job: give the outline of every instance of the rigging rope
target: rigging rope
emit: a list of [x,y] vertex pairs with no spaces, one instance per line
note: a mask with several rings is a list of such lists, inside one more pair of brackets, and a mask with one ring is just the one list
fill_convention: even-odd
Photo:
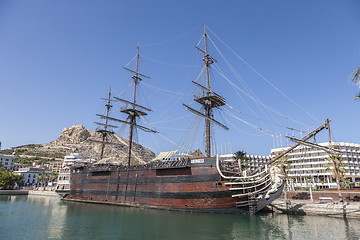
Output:
[[201,69],[201,70],[198,76],[195,80],[194,82],[197,82],[201,76],[205,69],[204,65]]
[[149,123],[152,124],[160,124],[164,122],[170,122],[185,118],[190,116],[193,114],[190,114],[186,115],[176,118],[168,120],[168,119],[160,121]]
[[141,47],[147,47],[154,46],[162,44],[175,40],[179,38],[187,35],[201,28],[202,26],[198,27],[197,27],[189,31],[172,38],[170,38],[170,39],[158,42],[149,44],[142,44]]
[[[259,118],[255,116],[252,116],[248,114],[242,112],[238,110],[226,103],[227,106],[237,112],[249,117],[252,117],[257,119]],[[306,133],[305,131],[300,130],[293,128],[285,126],[281,124],[276,124],[280,127],[295,131]],[[260,120],[265,121],[263,122],[267,122],[269,121],[262,119],[258,119]]]
[[231,52],[245,64],[252,70],[261,78],[277,91],[285,97],[294,104],[305,113],[313,119],[318,122],[321,123],[318,119],[313,116],[298,104],[274,85],[262,75],[259,73],[243,59],[233,50],[220,38],[207,26],[205,27],[210,30],[214,36],[228,48]]
[[169,96],[173,96],[172,95],[163,93],[161,92],[165,92],[169,93],[174,94],[186,95],[190,96],[193,94],[186,94],[184,93],[171,91],[162,89],[151,85],[147,83],[143,82],[143,86],[144,85],[150,88],[150,89],[157,90],[161,93]]
[[224,110],[224,112],[233,117],[252,127],[259,130],[270,133],[271,134],[267,134],[271,136],[273,133],[274,135],[274,133],[270,131],[263,128],[259,127],[247,122],[244,120],[232,114],[226,110]]
[[264,136],[268,134],[251,134],[243,131],[230,122],[227,118],[226,119],[224,115],[224,118],[228,124],[232,126],[232,128],[233,128],[240,132],[240,133],[251,136]]
[[153,59],[149,57],[147,57],[143,55],[140,56],[143,58],[149,60],[153,62],[166,65],[178,67],[194,68],[198,68],[202,66],[196,66],[184,65],[180,65],[168,63]]
[[202,34],[202,36],[196,46],[197,47],[198,47],[200,43],[203,39],[204,38],[204,34]]
[[[221,55],[225,62],[228,66],[235,76],[249,93],[253,96],[253,98],[259,101],[261,101],[247,85],[245,82],[236,71],[234,68],[224,56],[222,53],[215,44],[209,36],[209,39],[219,53]],[[257,102],[255,102],[258,107],[268,119],[270,119],[269,118],[263,108],[261,108]],[[279,123],[275,117],[269,112],[269,115],[278,123]],[[257,114],[248,106],[251,110],[253,113],[253,114],[257,116]],[[275,125],[270,120],[270,122],[273,126],[276,129]],[[221,70],[219,69],[218,69],[219,71]],[[277,131],[279,131],[278,128]],[[247,102],[246,104],[248,105]],[[217,65],[216,66],[217,68]]]
[[115,96],[120,97],[121,97],[123,93],[127,91],[127,90],[133,83],[134,82],[130,82],[130,83],[127,87],[123,89],[123,91],[119,94],[114,90],[111,91],[113,92]]
[[137,56],[136,54],[130,61],[129,63],[124,66],[127,67]]
[[[248,94],[233,83],[225,76],[218,71],[218,72],[224,79],[228,81],[230,85],[231,85],[240,91],[245,95],[252,99],[252,100],[256,102],[256,101],[261,105],[266,108],[283,117],[284,118],[292,121],[307,128],[311,128],[310,129],[312,128],[295,120],[287,116],[286,115],[279,112],[266,105],[259,100],[254,99],[254,97]],[[217,70],[216,68],[213,69]]]

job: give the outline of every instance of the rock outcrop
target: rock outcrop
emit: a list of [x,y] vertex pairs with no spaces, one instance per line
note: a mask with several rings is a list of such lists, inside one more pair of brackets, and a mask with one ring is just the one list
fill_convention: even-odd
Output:
[[[79,153],[85,158],[89,158],[99,160],[102,143],[102,137],[101,133],[87,129],[81,125],[75,125],[64,129],[58,138],[54,141],[46,144],[38,145],[29,145],[25,152],[27,154],[31,153],[32,155],[45,156],[52,157],[50,156],[55,156],[59,158],[74,152]],[[111,158],[113,162],[116,161],[123,164],[127,163],[127,156],[129,141],[115,134],[111,134],[107,136],[104,151],[104,158]],[[132,153],[132,164],[143,164],[152,160],[155,156],[152,151],[138,144],[134,143]],[[24,146],[21,148],[25,148],[28,146]]]

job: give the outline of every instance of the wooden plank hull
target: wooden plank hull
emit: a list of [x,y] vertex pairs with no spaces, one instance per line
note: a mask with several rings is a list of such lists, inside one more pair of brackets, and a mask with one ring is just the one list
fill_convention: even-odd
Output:
[[216,169],[216,162],[215,158],[208,158],[193,162],[189,166],[174,168],[153,169],[151,165],[131,167],[129,170],[123,167],[112,167],[105,169],[97,169],[93,167],[72,168],[69,194],[64,198],[65,200],[87,202],[113,204],[128,206],[191,211],[220,212],[229,213],[246,213],[250,210],[246,207],[240,208],[236,206],[237,199],[233,198],[234,191],[230,191]]

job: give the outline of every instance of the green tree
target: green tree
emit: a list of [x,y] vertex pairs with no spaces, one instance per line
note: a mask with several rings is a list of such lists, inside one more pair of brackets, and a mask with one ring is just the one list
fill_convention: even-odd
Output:
[[54,182],[57,180],[58,174],[53,172],[49,175],[49,179],[52,183],[52,189],[54,186]]
[[43,174],[44,173],[39,173],[37,176],[37,188],[39,188],[39,185],[42,186],[44,177]]
[[[288,157],[285,155],[278,160],[280,160],[277,165],[280,169],[282,174],[283,174],[285,178],[284,185],[284,195],[285,201],[287,198],[288,182],[290,179],[290,177],[288,175],[288,169],[290,168],[291,164],[288,160]],[[278,155],[282,154],[282,152],[280,152],[276,155]]]
[[0,171],[0,186],[1,188],[5,188],[9,187],[9,186],[11,182],[10,183],[10,178],[8,173],[4,171]]
[[[360,87],[360,67],[355,70],[351,79],[351,81]],[[360,99],[360,91],[355,97],[354,99]]]
[[309,184],[309,188],[310,198],[312,202],[313,200],[312,188],[314,183],[312,178],[310,177],[311,178],[307,179],[307,183]]
[[15,174],[15,173],[2,169],[0,169],[0,187],[7,188],[12,188],[16,185],[18,185],[19,186],[22,182],[23,180],[23,176]]
[[341,184],[342,187],[349,190],[350,188],[350,179],[344,179]]
[[247,169],[246,168],[248,167],[247,159],[248,161],[247,155],[246,157],[246,152],[242,151],[238,151],[234,153],[234,157],[233,158],[239,162],[239,167],[240,167],[242,171]]
[[49,180],[49,174],[48,173],[44,173],[43,176],[44,187],[43,190],[45,190],[45,186],[46,187]]
[[57,180],[58,174],[55,174],[57,173],[52,172],[49,177],[49,178],[51,182],[55,182],[56,178]]
[[326,170],[329,171],[333,172],[332,173],[333,178],[335,178],[337,186],[339,197],[340,201],[343,202],[343,198],[340,189],[341,185],[340,184],[344,177],[344,173],[346,172],[345,168],[346,164],[344,164],[342,158],[338,155],[331,155],[327,158],[328,162]]

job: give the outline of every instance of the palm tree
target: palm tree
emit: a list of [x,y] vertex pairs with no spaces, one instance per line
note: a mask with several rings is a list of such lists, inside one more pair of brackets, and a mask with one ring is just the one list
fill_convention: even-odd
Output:
[[313,184],[313,180],[314,179],[310,178],[308,179],[307,180],[308,185],[309,183],[309,188],[310,198],[312,202],[314,201],[313,198],[312,190]]
[[247,161],[248,159],[246,155],[246,152],[242,151],[238,151],[234,153],[234,157],[233,158],[238,161],[240,169],[242,170],[240,171],[243,171],[247,169],[248,165]]
[[54,187],[54,183],[56,180],[58,176],[57,173],[52,172],[50,176],[49,177],[49,178],[52,183],[52,189]]
[[[351,81],[360,87],[360,67],[355,70],[351,79]],[[354,99],[360,99],[360,91],[355,97]]]
[[39,183],[41,186],[43,179],[43,173],[40,173],[38,174],[36,180],[37,178],[37,188],[39,188]]
[[347,165],[342,162],[342,158],[338,155],[330,155],[328,159],[327,157],[328,162],[326,170],[329,171],[329,170],[332,171],[333,178],[335,178],[339,195],[340,202],[343,202],[342,193],[341,195],[340,186],[340,181],[343,180],[344,176],[343,176],[345,171],[346,173],[345,166]]
[[[287,173],[289,168],[290,168],[291,164],[288,160],[288,157],[285,155],[280,158],[281,161],[277,164],[277,167],[279,167],[281,171],[281,174],[283,174],[285,178],[284,185],[284,197],[286,201],[287,199],[288,182],[290,179],[290,178]],[[282,154],[282,152],[280,152],[276,155],[278,155]]]
[[48,173],[44,173],[43,176],[44,187],[43,189],[45,192],[45,189],[49,180],[49,174]]

